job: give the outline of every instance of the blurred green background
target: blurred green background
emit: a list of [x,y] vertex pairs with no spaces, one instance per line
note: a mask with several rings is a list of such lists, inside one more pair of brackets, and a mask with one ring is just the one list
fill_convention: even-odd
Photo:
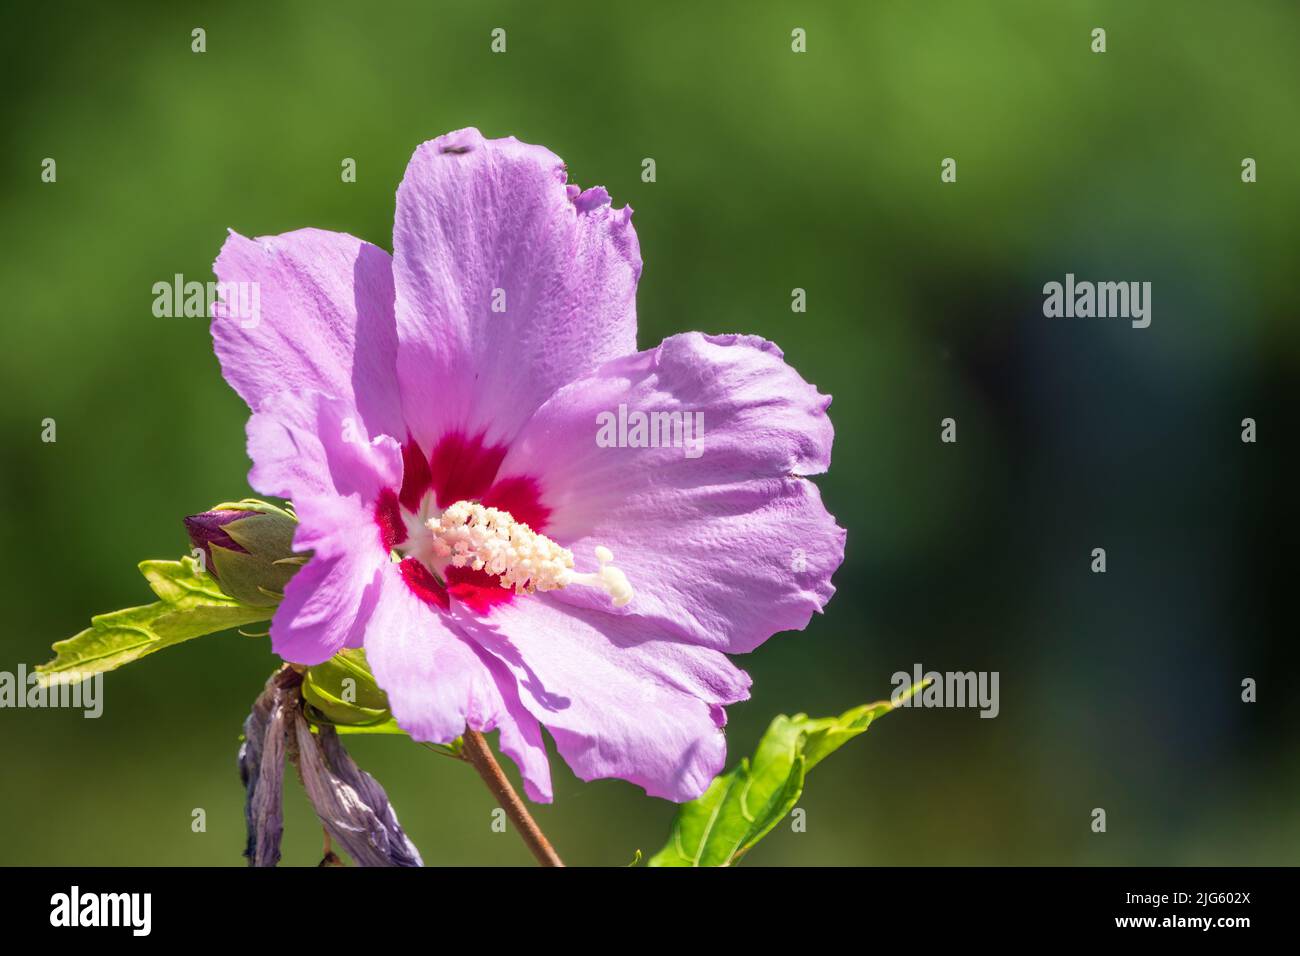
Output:
[[[0,338],[4,671],[40,662],[94,613],[149,600],[134,562],[187,551],[181,516],[246,493],[245,408],[220,377],[204,319],[154,318],[151,285],[176,273],[205,281],[228,226],[253,236],[310,226],[346,231],[390,248],[394,190],[417,143],[466,125],[547,145],[566,160],[573,180],[633,205],[645,266],[638,299],[642,348],[683,329],[755,332],[777,341],[804,376],[834,396],[835,464],[819,485],[850,539],[834,602],[804,633],[781,635],[740,662],[755,676],[753,699],[730,710],[731,760],[748,753],[775,712],[826,714],[888,695],[895,670],[999,670],[1002,714],[984,721],[971,709],[895,713],[817,769],[803,800],[808,832],[781,827],[748,858],[754,864],[1244,864],[1300,862],[1300,731],[1291,679],[1297,665],[1288,538],[1280,533],[1283,449],[1296,437],[1296,253],[1300,191],[1300,12],[1292,2],[966,2],[551,4],[492,2],[53,4],[3,11],[0,283],[6,303]],[[267,642],[231,634],[194,641],[107,676],[102,719],[61,711],[0,711],[0,864],[242,864],[242,794],[234,764],[240,724],[273,664]],[[470,770],[393,737],[352,742],[356,759],[383,782],[427,863],[526,864],[519,839],[490,831],[491,799]],[[570,863],[619,864],[662,845],[674,808],[620,781],[577,782],[556,759],[556,802],[537,817]],[[1069,272],[1088,279],[1153,281],[1153,324],[1043,318],[1041,286]],[[320,837],[300,788],[289,782],[285,863],[315,864]],[[958,419],[959,443],[939,443],[939,420]],[[1089,574],[1090,550],[1107,548],[1109,573]],[[1259,420],[1259,444],[1238,441],[1244,416]],[[941,158],[958,159],[958,183],[940,184]],[[1239,701],[1245,676],[1259,681],[1259,703]],[[489,52],[492,28],[507,29],[508,53]],[[1108,833],[1090,832],[1091,808],[1107,809]],[[1089,32],[1105,27],[1109,51],[1091,54]],[[1258,160],[1258,184],[1239,181],[1245,156]],[[808,53],[791,53],[791,28],[807,30]],[[808,312],[790,312],[792,288],[807,289]],[[58,183],[40,182],[43,158],[57,159]],[[340,182],[342,158],[357,159],[357,183]],[[39,440],[44,417],[57,419],[57,444]],[[207,53],[190,52],[192,28],[207,30]],[[207,810],[207,833],[191,833],[191,809]],[[657,160],[657,182],[640,181],[642,158]]]

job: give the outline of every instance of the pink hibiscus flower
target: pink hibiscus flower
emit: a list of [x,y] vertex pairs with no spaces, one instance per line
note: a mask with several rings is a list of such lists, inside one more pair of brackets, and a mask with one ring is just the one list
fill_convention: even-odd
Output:
[[726,655],[751,651],[775,632],[803,628],[830,598],[845,539],[807,477],[828,468],[833,434],[824,397],[789,367],[773,344],[750,336],[675,335],[649,351],[636,351],[635,290],[642,266],[630,208],[613,209],[605,189],[570,186],[562,160],[543,148],[466,129],[418,147],[397,193],[393,254],[345,234],[308,229],[254,240],[231,233],[214,266],[221,283],[257,283],[260,316],[248,322],[218,303],[211,328],[224,376],[254,411],[247,428],[254,489],[293,500],[300,521],[294,546],[314,554],[292,580],[270,626],[273,650],[287,661],[310,665],[362,645],[399,724],[417,740],[446,743],[469,730],[500,730],[500,746],[520,767],[530,798],[549,802],[552,786],[541,726],[578,777],[632,780],[652,795],[680,801],[697,797],[725,764],[724,706],[747,698],[750,679]]

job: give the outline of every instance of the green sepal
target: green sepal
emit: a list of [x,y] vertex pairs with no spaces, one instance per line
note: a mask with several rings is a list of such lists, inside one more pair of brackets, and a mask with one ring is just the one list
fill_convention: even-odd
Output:
[[222,526],[222,530],[238,544],[251,554],[256,554],[272,562],[294,555],[293,538],[298,522],[291,514],[274,506],[261,503],[272,510],[251,512],[248,517],[240,518]]
[[286,507],[281,507],[261,499],[253,498],[246,498],[233,502],[224,502],[214,505],[210,510],[214,511],[223,510],[244,511],[278,516],[297,524],[297,519],[291,503],[286,501]]
[[379,687],[368,667],[363,649],[348,649],[336,654],[326,662],[308,668],[302,681],[302,696],[309,706],[305,713],[315,724],[328,723],[342,733],[403,734],[392,715],[386,694]]
[[[284,589],[299,568],[291,564],[279,564],[256,553],[244,553],[213,544],[209,548],[219,585],[231,597],[244,604],[256,607],[274,608],[281,602]],[[242,519],[224,527],[227,532],[236,525],[252,519]]]

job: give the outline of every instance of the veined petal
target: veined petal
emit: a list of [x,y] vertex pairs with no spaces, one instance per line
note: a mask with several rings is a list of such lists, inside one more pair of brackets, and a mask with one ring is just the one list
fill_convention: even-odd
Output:
[[546,803],[552,798],[549,767],[537,720],[521,706],[513,676],[462,634],[447,617],[419,599],[402,580],[395,564],[382,572],[379,600],[370,617],[365,639],[367,662],[388,697],[396,722],[416,740],[437,743],[448,743],[469,729],[485,732],[500,728],[500,746],[521,768],[529,798]]
[[499,710],[499,697],[493,680],[472,649],[438,612],[420,600],[406,585],[394,565],[381,574],[379,600],[369,620],[365,641],[366,659],[380,686],[387,692],[396,722],[416,740],[447,744],[461,734],[472,718],[478,725],[495,718]]
[[213,267],[224,288],[223,301],[214,308],[212,335],[225,378],[255,412],[265,399],[281,391],[318,391],[353,404],[372,434],[387,433],[401,438],[401,419],[395,379],[396,336],[393,309],[394,298],[391,259],[386,251],[349,235],[305,228],[278,236],[249,239],[231,231]]
[[264,400],[259,410],[250,418],[247,429],[249,455],[254,464],[248,480],[258,492],[296,500],[316,496],[357,496],[362,502],[373,502],[383,490],[401,486],[403,468],[399,442],[383,434],[372,441],[356,410],[347,402],[333,399],[318,392],[295,393],[283,391]]
[[394,270],[398,340],[397,368],[406,423],[422,448],[431,449],[449,431],[482,436],[488,444],[504,443],[553,391],[607,360],[635,349],[635,291],[642,263],[628,208],[613,210],[603,189],[580,190],[567,184],[564,163],[549,150],[510,139],[487,140],[475,129],[464,129],[423,144],[415,151],[398,192],[394,236]]
[[612,777],[628,780],[644,788],[648,794],[681,802],[698,796],[725,764],[724,706],[748,697],[749,677],[717,651],[668,639],[649,622],[560,604],[548,594],[536,594],[527,600],[499,606],[486,619],[461,612],[458,625],[513,672],[524,707],[550,731],[563,758],[583,780]]
[[[551,803],[553,792],[548,758],[539,722],[522,703],[515,677],[501,661],[475,644],[475,649],[494,678],[502,698],[502,707],[494,726],[499,732],[499,746],[502,752],[511,758],[519,769],[524,782],[526,796],[535,802]],[[486,731],[492,727],[477,728]]]
[[379,597],[379,577],[384,555],[377,546],[369,547],[340,548],[338,555],[316,554],[294,575],[285,589],[284,598],[274,614],[270,628],[272,650],[284,660],[303,665],[314,665],[326,661],[341,649],[361,647],[368,623]]
[[[690,334],[670,337],[659,348],[610,363],[560,391],[539,410],[513,443],[500,469],[501,482],[516,474],[541,475],[541,504],[549,510],[547,533],[573,551],[578,572],[596,569],[595,547],[608,547],[636,593],[632,603],[616,613],[649,617],[673,634],[732,653],[748,652],[778,631],[803,628],[833,595],[831,576],[842,561],[845,535],[825,509],[816,486],[801,476],[823,471],[829,463],[833,430],[825,412],[830,401],[787,365],[774,345],[752,337]],[[557,601],[610,611],[605,595],[591,588],[571,588],[555,592]]]
[[[817,485],[803,478],[753,479],[739,484],[660,490],[638,498],[572,548],[584,558],[576,563],[580,571],[596,564],[589,555],[601,544],[609,548],[636,593],[632,603],[614,612],[651,618],[676,635],[730,653],[748,653],[778,632],[803,629],[834,595],[832,576],[843,560],[846,533],[823,506]],[[591,588],[570,588],[555,592],[559,601],[610,611],[605,595]]]
[[401,485],[401,449],[395,441],[385,436],[371,443],[350,405],[317,393],[281,393],[267,399],[248,424],[250,456],[255,460],[249,481],[259,492],[294,499],[299,521],[293,542],[298,550],[314,552],[308,563],[291,579],[270,626],[273,650],[286,660],[309,665],[322,662],[344,647],[360,647],[365,627],[379,597],[378,574],[389,561],[374,516],[374,503],[383,491]]

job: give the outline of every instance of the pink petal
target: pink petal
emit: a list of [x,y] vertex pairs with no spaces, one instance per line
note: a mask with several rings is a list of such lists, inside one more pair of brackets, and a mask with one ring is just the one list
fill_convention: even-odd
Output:
[[284,390],[317,391],[354,404],[372,434],[387,433],[401,438],[401,420],[395,380],[396,336],[393,313],[393,284],[390,257],[384,250],[345,234],[305,229],[281,235],[250,240],[231,231],[213,268],[220,282],[256,284],[258,310],[239,310],[238,302],[217,305],[212,324],[213,342],[227,380],[255,412],[270,395]]
[[292,498],[300,521],[293,540],[297,549],[314,553],[310,561],[291,579],[271,624],[272,649],[286,660],[309,665],[322,662],[343,647],[360,646],[366,622],[378,597],[377,575],[388,560],[374,516],[374,501],[382,490],[401,484],[401,449],[393,439],[384,437],[370,443],[350,404],[315,393],[297,394],[284,392],[266,399],[248,423],[249,452],[254,461],[249,481],[260,493]]
[[336,556],[316,555],[290,579],[282,602],[276,610],[270,629],[273,651],[284,660],[305,665],[321,664],[343,648],[360,647],[379,594],[379,577],[382,552],[355,548]]
[[500,728],[500,746],[521,769],[529,797],[545,803],[552,797],[549,767],[538,723],[521,705],[513,676],[460,633],[447,618],[419,600],[403,582],[394,564],[381,572],[379,597],[366,629],[365,646],[367,660],[380,686],[386,691],[396,722],[416,740],[447,744],[469,728],[485,732]]
[[[535,802],[548,803],[552,801],[553,791],[548,758],[539,722],[522,703],[516,680],[507,667],[489,653],[475,645],[476,650],[495,679],[502,696],[503,708],[496,720],[495,727],[499,732],[499,748],[511,758],[519,769],[524,782],[526,796]],[[491,726],[474,728],[486,732]]]
[[[399,347],[397,368],[406,420],[416,441],[427,451],[449,432],[483,436],[488,445],[504,442],[553,391],[606,360],[635,349],[635,290],[642,263],[628,208],[613,210],[604,191],[567,189],[564,163],[548,150],[509,139],[485,140],[477,130],[467,128],[426,143],[415,151],[398,192],[394,239],[394,270]],[[493,311],[495,290],[503,291],[505,312]]]
[[273,651],[286,661],[309,665],[323,662],[342,648],[362,647],[367,622],[379,597],[379,571],[389,560],[370,515],[357,498],[319,495],[299,497],[294,505],[300,522],[293,541],[297,550],[313,552],[313,557],[294,575],[273,618],[270,630]]
[[250,484],[260,493],[298,500],[315,496],[356,496],[361,504],[372,504],[383,490],[400,487],[403,474],[401,448],[395,440],[384,435],[371,440],[359,415],[348,402],[333,399],[317,392],[298,393],[283,392],[264,399],[259,410],[250,418],[247,427],[249,457],[255,462],[249,476]]
[[[616,566],[626,574],[636,594],[630,604],[615,612],[652,618],[672,633],[728,653],[748,653],[776,633],[806,628],[813,614],[821,611],[836,590],[830,580],[844,558],[845,532],[823,506],[817,486],[804,478],[752,479],[737,485],[671,489],[630,500],[587,537],[572,543],[577,570],[595,570],[594,548],[602,544],[613,551]],[[609,610],[609,598],[594,588],[571,587],[556,593],[562,602]]]
[[397,723],[417,740],[445,744],[462,734],[471,717],[476,724],[493,721],[500,711],[500,696],[492,677],[467,642],[447,623],[447,619],[420,601],[406,585],[392,565],[381,576],[380,597],[369,623],[365,644],[367,660],[380,686],[386,691]]
[[[594,570],[596,545],[608,546],[636,592],[633,601],[619,613],[650,618],[672,634],[732,653],[748,652],[778,631],[803,628],[834,592],[830,577],[842,561],[845,535],[823,506],[816,486],[802,477],[828,467],[833,430],[825,411],[830,401],[788,366],[775,346],[753,337],[714,337],[693,333],[668,338],[658,349],[608,363],[592,375],[560,390],[522,430],[501,467],[502,482],[515,474],[540,475],[542,504],[551,510],[546,533],[573,550],[578,571]],[[703,414],[704,432],[695,457],[684,443],[659,447],[600,447],[597,442],[599,416],[617,413],[621,404],[631,411]],[[610,611],[609,599],[597,588],[571,587],[556,593],[558,601]]]
[[466,614],[457,618],[462,630],[504,663],[514,673],[524,707],[549,729],[563,758],[582,780],[615,777],[635,783],[651,795],[681,802],[699,796],[726,762],[722,706],[747,697],[749,677],[716,651],[667,639],[649,622],[566,606],[543,594],[496,607],[485,619]]

